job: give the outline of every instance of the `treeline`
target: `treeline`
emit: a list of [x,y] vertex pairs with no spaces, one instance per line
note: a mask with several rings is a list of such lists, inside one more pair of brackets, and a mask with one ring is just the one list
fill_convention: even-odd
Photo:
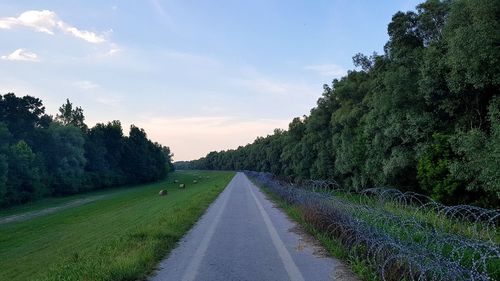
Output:
[[41,100],[30,96],[18,97],[12,93],[0,95],[0,207],[24,203],[44,196],[73,194],[118,185],[149,182],[163,178],[173,167],[169,148],[149,140],[144,130],[131,125],[128,137],[124,135],[120,121],[113,121],[106,124],[97,124],[89,129],[84,122],[83,108],[73,106],[68,99],[61,107],[55,118],[46,114]]
[[389,40],[384,47],[384,54],[367,56],[358,53],[352,58],[357,68],[339,80],[335,79],[331,86],[325,84],[323,94],[309,115],[292,120],[287,131],[277,130],[272,135],[257,138],[253,143],[234,150],[209,153],[206,157],[187,163],[179,163],[179,168],[248,170],[267,171],[283,176],[304,179],[334,179],[343,186],[358,189],[373,187],[393,187],[427,194],[440,201],[451,204],[468,203],[493,207],[500,206],[500,15],[500,0],[468,0],[446,1],[431,0],[417,6],[416,11],[395,13],[388,27]]

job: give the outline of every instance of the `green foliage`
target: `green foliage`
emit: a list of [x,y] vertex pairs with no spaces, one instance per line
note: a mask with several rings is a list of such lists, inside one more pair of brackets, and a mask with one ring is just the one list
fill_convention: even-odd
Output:
[[125,141],[121,124],[118,120],[104,124],[98,123],[87,131],[87,136],[85,144],[85,157],[87,160],[85,168],[87,175],[87,185],[96,188],[118,185],[126,183],[127,179],[125,174],[120,165],[124,151]]
[[22,203],[35,199],[41,195],[43,186],[41,179],[38,162],[35,155],[28,144],[22,140],[10,146],[8,152],[8,171],[7,176],[5,200],[9,202]]
[[450,88],[453,92],[460,92],[472,89],[479,90],[490,88],[496,88],[497,90],[500,85],[500,50],[497,45],[500,40],[500,23],[499,19],[500,7],[500,0],[461,0],[453,3],[446,26],[444,30],[445,34],[444,39],[449,49],[447,56],[447,62],[450,68],[450,72],[448,76]]
[[141,183],[154,181],[165,177],[168,172],[173,170],[170,149],[150,141],[143,130],[133,127],[129,137],[124,136],[120,122],[115,120],[106,124],[97,124],[89,130],[84,122],[85,118],[81,107],[75,107],[68,99],[61,107],[55,121],[46,114],[41,100],[29,96],[17,97],[12,93],[0,96],[0,207],[18,204],[37,199],[43,196],[73,194],[95,189],[131,183]]
[[84,156],[84,136],[81,130],[71,125],[64,126],[53,122],[46,131],[45,143],[42,154],[46,164],[47,170],[51,178],[51,186],[56,194],[71,194],[81,191],[83,182],[84,170],[86,160]]
[[167,157],[165,152],[170,150],[148,140],[145,131],[132,125],[130,129],[129,137],[125,139],[124,146],[124,151],[122,159],[122,166],[124,171],[128,176],[130,182],[148,182],[158,178],[163,178],[167,172]]
[[7,159],[8,146],[11,136],[6,125],[0,121],[0,206],[5,205],[7,201],[5,196],[7,191],[7,182],[8,164]]
[[388,27],[389,41],[384,45],[384,55],[370,55],[356,54],[353,58],[354,64],[362,69],[351,71],[339,80],[335,79],[331,85],[325,85],[323,94],[308,116],[293,119],[287,131],[278,131],[266,137],[259,137],[251,144],[232,150],[209,153],[206,157],[187,163],[181,163],[179,167],[205,169],[243,169],[272,172],[280,176],[296,179],[331,179],[346,187],[356,190],[372,187],[392,187],[424,193],[450,204],[465,203],[496,207],[500,206],[500,135],[499,131],[500,109],[499,99],[500,79],[500,32],[500,0],[429,0],[417,6],[416,11],[395,13]]
[[418,162],[418,177],[421,188],[434,199],[443,202],[460,202],[460,197],[464,196],[463,192],[464,190],[463,185],[464,184],[451,175],[449,167],[452,160],[453,154],[449,140],[449,136],[438,134],[433,135],[433,141],[421,156]]
[[7,157],[6,155],[0,154],[0,206],[6,204],[6,197],[5,197],[7,190],[6,181],[7,183],[7,174],[8,170]]
[[478,129],[473,129],[467,132],[458,132],[452,139],[452,147],[455,153],[461,156],[452,163],[450,169],[453,176],[459,179],[467,182],[467,190],[476,192],[485,193],[485,196],[479,199],[482,202],[488,202],[497,206],[500,205],[500,140],[500,97],[497,96],[491,101],[488,112],[488,116],[490,127],[490,133],[485,132]]
[[46,127],[51,120],[45,113],[45,108],[44,108],[41,100],[31,96],[17,97],[13,93],[9,93],[2,96],[0,94],[0,122],[3,122],[7,127],[12,136],[17,140],[28,138],[36,127]]
[[73,109],[73,104],[67,99],[65,104],[62,105],[59,109],[59,114],[56,115],[56,120],[60,122],[65,125],[72,125],[79,128],[86,129],[87,127],[84,122],[85,117],[84,119],[83,109],[80,107],[75,107],[75,109]]

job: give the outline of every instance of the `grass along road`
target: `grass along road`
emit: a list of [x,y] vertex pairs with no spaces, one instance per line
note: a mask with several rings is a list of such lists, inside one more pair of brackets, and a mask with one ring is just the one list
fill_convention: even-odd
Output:
[[[235,174],[231,172],[190,172],[175,172],[166,181],[124,189],[123,193],[112,190],[113,195],[90,203],[26,221],[9,223],[0,225],[0,280],[133,280],[143,277],[155,267],[158,261],[168,253],[182,236],[196,221],[227,184]],[[172,182],[176,179],[187,184],[187,188],[181,190]],[[169,195],[162,197],[158,196],[158,191],[166,187]],[[193,185],[195,178],[199,182]]]
[[28,213],[41,211],[49,208],[58,207],[68,204],[74,201],[85,200],[90,198],[94,198],[111,197],[117,195],[122,195],[126,192],[134,192],[139,185],[124,185],[126,186],[109,187],[109,188],[92,191],[84,193],[60,197],[50,197],[27,203],[0,210],[0,220],[4,219],[10,216],[16,216]]
[[288,219],[286,215],[275,207],[243,173],[238,173],[223,192],[191,231],[184,237],[179,245],[165,260],[160,263],[159,269],[150,281],[179,280],[215,281],[226,280],[288,280],[294,281],[314,280],[355,280],[341,263],[323,254],[325,252],[310,236],[304,235],[298,226]]
[[[279,184],[265,175],[253,173],[255,181],[267,191],[291,217],[298,221],[311,233],[335,256],[348,261],[354,271],[364,280],[380,280],[383,275],[388,280],[416,280],[421,272],[430,280],[444,279],[457,280],[470,280],[471,276],[478,276],[478,280],[500,280],[500,260],[498,256],[498,211],[481,209],[470,206],[454,206],[437,208],[433,205],[419,205],[416,200],[410,201],[412,194],[408,194],[407,200],[380,197],[338,191],[321,194],[324,190],[317,192],[292,187],[286,184]],[[474,220],[474,216],[481,216],[482,220]]]

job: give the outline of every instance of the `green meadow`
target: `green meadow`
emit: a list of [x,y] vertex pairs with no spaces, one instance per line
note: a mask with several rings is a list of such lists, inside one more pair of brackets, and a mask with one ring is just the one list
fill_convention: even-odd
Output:
[[[25,221],[0,224],[0,280],[134,280],[143,278],[153,270],[159,261],[173,249],[180,238],[187,232],[234,176],[233,172],[180,171],[170,174],[167,180],[150,184],[98,192],[103,197],[96,201]],[[56,206],[72,199],[86,197],[80,196],[37,203],[32,206],[20,207],[0,213],[0,217],[13,214]],[[168,190],[167,196],[159,196],[158,192],[162,189]],[[186,189],[179,189],[180,183],[186,183]]]

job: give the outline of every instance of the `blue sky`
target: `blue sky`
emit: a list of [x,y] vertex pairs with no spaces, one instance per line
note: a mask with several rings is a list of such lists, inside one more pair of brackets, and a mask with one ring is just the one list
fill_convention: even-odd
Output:
[[122,121],[126,134],[131,123],[144,128],[151,139],[171,147],[175,160],[197,159],[210,151],[232,148],[251,142],[256,136],[270,134],[274,128],[286,128],[293,117],[307,115],[322,92],[322,85],[342,76],[353,67],[351,57],[358,52],[369,54],[375,51],[381,53],[387,38],[386,27],[395,12],[411,10],[421,1],[388,0],[384,1],[352,1],[342,0],[320,1],[276,1],[272,0],[234,1],[225,0],[216,1],[0,1],[0,93],[14,92],[19,95],[32,95],[42,99],[49,113],[54,114],[67,97],[76,105],[83,107],[88,125],[117,119]]

